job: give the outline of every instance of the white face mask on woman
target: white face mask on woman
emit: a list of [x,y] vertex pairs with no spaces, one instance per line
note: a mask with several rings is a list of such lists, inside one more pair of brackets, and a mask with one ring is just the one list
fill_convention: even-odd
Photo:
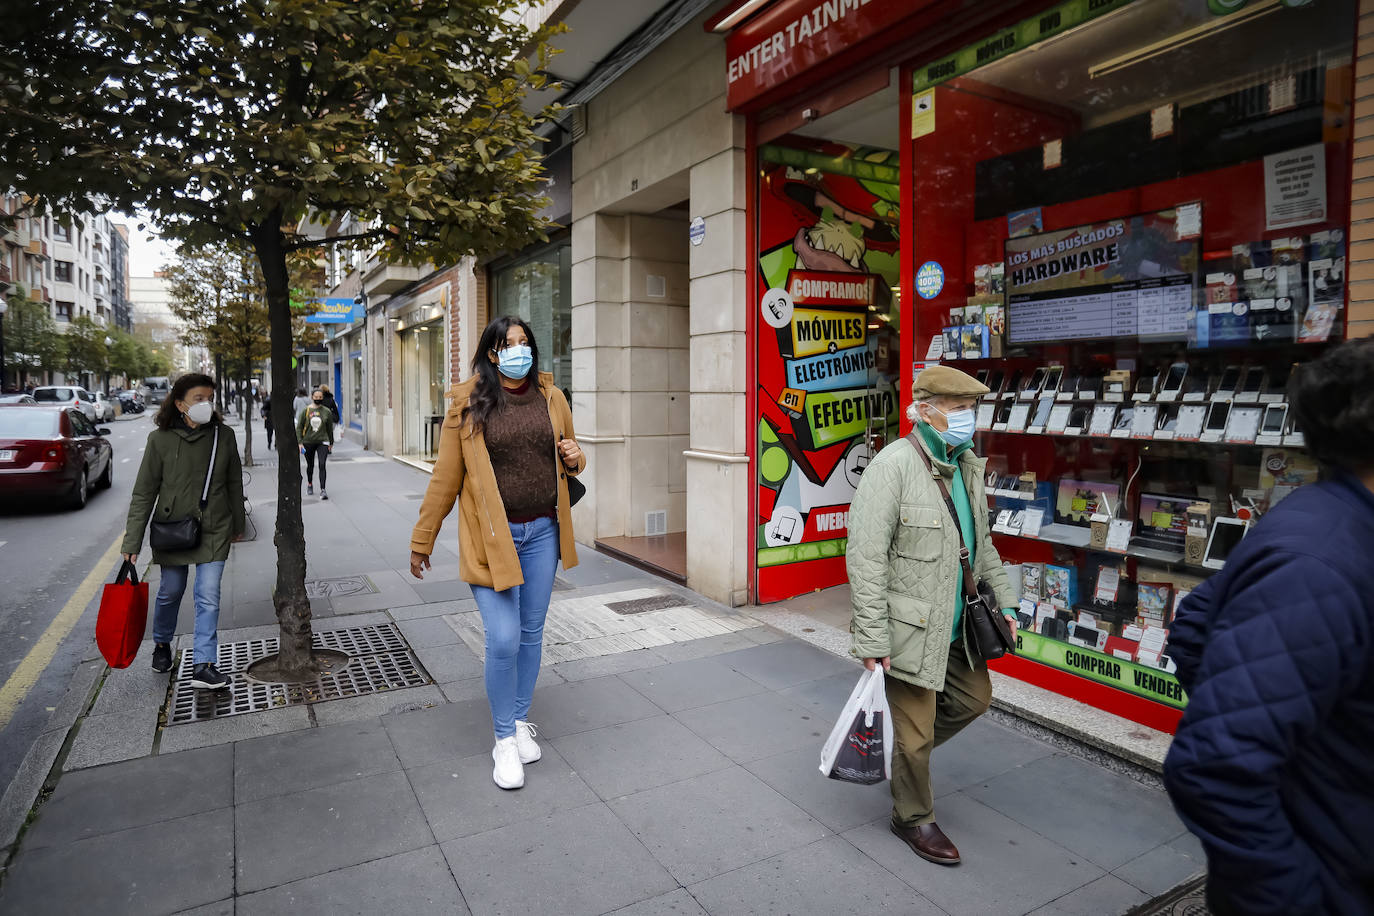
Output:
[[203,401],[192,405],[185,411],[187,418],[198,425],[206,424],[212,420],[214,412],[213,402]]

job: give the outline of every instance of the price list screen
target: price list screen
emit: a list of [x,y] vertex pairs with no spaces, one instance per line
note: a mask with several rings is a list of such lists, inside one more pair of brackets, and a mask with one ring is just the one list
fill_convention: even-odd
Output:
[[1011,344],[1035,343],[1060,340],[1129,337],[1164,340],[1187,339],[1188,321],[1194,306],[1195,277],[1189,275],[1176,275],[1034,294],[1008,296],[1008,331]]

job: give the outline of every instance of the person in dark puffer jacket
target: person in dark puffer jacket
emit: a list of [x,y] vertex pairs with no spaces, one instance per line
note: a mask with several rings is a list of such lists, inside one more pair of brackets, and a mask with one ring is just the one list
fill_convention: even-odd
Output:
[[1170,651],[1190,700],[1164,765],[1165,785],[1182,819],[1203,844],[1209,863],[1208,904],[1215,915],[1352,916],[1374,914],[1374,625],[1374,338],[1344,343],[1295,371],[1288,397],[1311,452],[1323,466],[1323,481],[1299,489],[1267,513],[1235,550],[1224,569],[1185,599],[1170,633]]

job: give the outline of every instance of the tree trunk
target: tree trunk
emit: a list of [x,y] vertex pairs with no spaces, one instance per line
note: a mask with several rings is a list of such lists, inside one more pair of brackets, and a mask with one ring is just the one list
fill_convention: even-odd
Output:
[[225,408],[224,391],[225,383],[222,364],[222,358],[220,354],[216,352],[214,368],[216,387],[217,408],[222,416],[225,412]]
[[248,380],[251,376],[251,362],[245,355],[244,364],[244,371],[245,385],[248,389],[249,396],[246,401],[247,408],[244,412],[245,442],[244,451],[244,466],[249,467],[254,466],[252,451],[252,430],[254,423],[255,405],[251,395],[251,387]]
[[311,651],[311,608],[305,588],[306,561],[303,523],[301,511],[301,472],[289,394],[293,390],[292,335],[288,272],[281,234],[281,212],[277,209],[252,232],[253,245],[263,273],[269,315],[272,389],[280,395],[274,398],[271,409],[278,459],[278,505],[274,540],[278,557],[274,602],[280,629],[279,671],[285,680],[307,680],[319,671]]

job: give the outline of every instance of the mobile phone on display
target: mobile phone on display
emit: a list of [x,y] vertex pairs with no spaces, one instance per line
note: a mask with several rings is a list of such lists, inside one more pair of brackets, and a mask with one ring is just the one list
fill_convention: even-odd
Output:
[[1070,368],[1066,368],[1063,373],[1058,390],[1059,394],[1062,399],[1071,399],[1077,391],[1080,375],[1078,372]]
[[989,373],[989,369],[979,369],[975,374],[975,379],[980,383],[986,385]]
[[1142,370],[1136,381],[1134,392],[1139,395],[1143,395],[1147,397],[1154,393],[1155,385],[1157,374],[1154,370]]
[[1000,393],[1004,377],[1004,373],[1002,369],[990,369],[984,384],[989,388],[989,392],[983,396],[989,399],[995,398]]
[[1237,366],[1229,366],[1224,371],[1220,381],[1214,393],[1214,396],[1230,396],[1235,392],[1240,379],[1241,369]]
[[1204,429],[1209,432],[1221,432],[1225,429],[1230,407],[1229,402],[1216,402],[1211,405]]
[[1266,373],[1263,367],[1250,367],[1245,373],[1243,382],[1240,391],[1245,394],[1256,395],[1262,391]]
[[1013,405],[1012,401],[1008,400],[999,407],[994,422],[998,424],[1005,424],[1009,421]]
[[1188,368],[1187,363],[1174,363],[1169,368],[1160,389],[1161,396],[1167,393],[1175,393],[1181,390]]
[[1046,373],[1043,391],[1046,395],[1058,392],[1064,372],[1063,366],[1051,366]]
[[1282,435],[1287,419],[1288,405],[1284,403],[1266,405],[1260,432],[1264,435]]
[[1037,367],[1030,377],[1023,385],[1020,391],[1020,397],[1023,399],[1031,399],[1038,393],[1043,385],[1046,373],[1045,367]]
[[1024,369],[1015,369],[1011,374],[1004,389],[1008,395],[1014,395],[1020,390],[1022,380],[1024,373]]

